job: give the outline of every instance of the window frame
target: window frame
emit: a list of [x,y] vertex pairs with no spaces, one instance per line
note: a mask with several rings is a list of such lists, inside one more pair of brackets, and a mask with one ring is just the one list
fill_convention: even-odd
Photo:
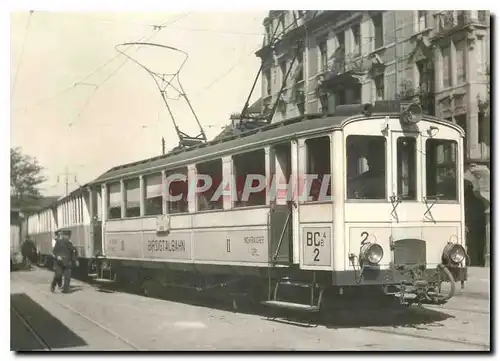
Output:
[[[221,178],[220,182],[225,182],[226,180],[224,174],[224,161],[222,157],[218,157],[205,160],[194,163],[194,168],[197,177],[200,173],[199,172],[198,166],[208,164],[206,163],[219,162],[220,164],[221,174]],[[200,209],[200,205],[199,201],[200,195],[196,194],[194,198],[195,202],[194,213],[201,213],[220,212],[224,211],[224,204],[223,197],[221,197],[220,207],[207,209]],[[212,194],[213,195],[217,190],[221,183],[219,183]],[[188,176],[188,182],[189,180],[189,174]],[[208,199],[207,202],[211,202]],[[200,174],[205,174],[204,172]],[[194,185],[197,186],[197,184]]]
[[[187,191],[185,203],[186,207],[186,211],[179,211],[171,212],[171,202],[166,199],[162,199],[166,204],[166,213],[170,216],[186,215],[190,213],[189,209],[190,201],[189,193],[190,175],[189,169],[188,165],[182,165],[174,168],[170,168],[165,170],[165,176],[166,178],[172,174],[172,172],[176,172],[181,170],[186,172],[182,174],[186,175],[186,181]],[[167,197],[170,190],[170,184],[166,182],[165,187],[166,195]],[[162,187],[163,190],[163,184]]]
[[[327,134],[316,135],[307,137],[302,139],[302,156],[302,166],[304,170],[303,174],[309,174],[309,155],[307,142],[317,140],[323,138],[329,138],[329,151],[330,157],[329,161],[330,181],[330,192],[329,199],[321,200],[308,200],[309,197],[312,190],[307,194],[307,198],[304,197],[303,192],[305,192],[305,189],[300,187],[298,189],[300,193],[299,196],[299,203],[307,205],[310,204],[315,204],[330,203],[334,200],[333,195],[334,180],[332,163],[333,159],[333,138],[331,133],[325,133]],[[297,179],[298,182],[304,184],[305,180],[303,179]],[[291,174],[291,179],[293,176],[293,171]]]
[[[419,180],[420,176],[418,169],[419,169],[418,163],[419,161],[419,141],[418,134],[408,135],[401,133],[396,133],[393,145],[394,151],[393,149],[394,156],[395,166],[393,170],[393,176],[395,180],[393,187],[394,189],[392,190],[398,197],[401,196],[401,192],[400,188],[402,185],[400,174],[400,154],[399,150],[400,140],[408,139],[412,140],[414,144],[413,161],[413,169],[409,169],[409,176],[413,178],[414,195],[410,198],[400,198],[405,202],[419,202],[419,198],[420,192],[419,188],[421,183]],[[411,174],[412,170],[414,172],[414,176],[412,177]],[[411,181],[408,182],[411,184]]]
[[[456,139],[441,138],[435,137],[437,138],[429,138],[425,139],[424,145],[425,153],[424,163],[425,169],[425,178],[422,183],[424,184],[423,189],[423,200],[428,202],[443,203],[460,203],[460,188],[459,184],[460,176],[459,170],[460,166],[459,151],[459,143]],[[441,144],[446,143],[454,145],[455,161],[454,159],[455,173],[455,179],[456,195],[454,199],[446,199],[440,198],[438,199],[434,197],[430,198],[429,199],[428,188],[429,171],[430,167],[427,154],[428,152],[428,146],[429,142],[441,142]],[[435,186],[438,187],[437,180]],[[433,177],[436,178],[437,174]],[[440,167],[435,167],[436,169]]]
[[[141,184],[139,176],[138,176],[136,177],[135,177],[123,179],[124,183],[125,203],[125,217],[122,219],[132,219],[141,217],[140,211],[141,197]],[[137,187],[139,194],[139,202],[138,207],[130,207],[129,208],[128,190],[129,192],[128,185],[133,182],[133,183],[137,182],[138,183],[138,187]],[[132,209],[137,209],[138,208],[140,214],[136,215],[129,216],[129,210]]]
[[[267,197],[267,188],[264,189],[264,202],[261,204],[245,205],[239,204],[238,195],[238,174],[236,164],[235,157],[241,157],[253,153],[257,153],[262,152],[263,158],[264,173],[263,175],[267,182],[268,176],[268,172],[266,164],[266,158],[267,156],[265,147],[260,147],[241,152],[235,153],[230,155],[231,161],[231,180],[230,184],[231,190],[231,202],[230,209],[236,210],[243,209],[264,207],[268,204]],[[224,168],[223,171],[223,182],[225,182],[224,175]],[[233,193],[232,187],[236,187]],[[233,195],[236,195],[235,199]]]
[[[383,135],[379,135],[366,133],[367,134],[352,133],[354,134],[348,134],[344,139],[343,150],[345,155],[344,158],[344,173],[343,175],[344,179],[343,181],[345,185],[344,188],[344,203],[385,203],[389,202],[389,196],[390,188],[388,184],[388,179],[391,175],[391,168],[389,167],[390,161],[389,156],[389,152],[392,147],[390,145],[390,138]],[[349,145],[348,141],[350,137],[364,137],[382,139],[384,140],[384,186],[385,194],[384,198],[365,199],[363,198],[350,198],[349,196],[348,175],[349,177],[348,145]]]

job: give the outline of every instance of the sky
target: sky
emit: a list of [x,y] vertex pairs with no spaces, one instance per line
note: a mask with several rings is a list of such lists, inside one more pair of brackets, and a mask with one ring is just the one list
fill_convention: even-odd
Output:
[[[120,44],[142,40],[175,47],[189,55],[180,73],[181,83],[209,139],[213,138],[229,120],[230,113],[241,111],[261,63],[254,53],[261,47],[264,33],[262,22],[269,11],[208,12],[196,11],[123,13],[113,12],[72,12],[24,11],[11,14],[10,38],[11,147],[21,147],[23,153],[34,156],[45,169],[43,174],[49,179],[42,186],[44,195],[63,195],[65,191],[65,173],[68,172],[69,191],[92,180],[113,166],[161,154],[161,136],[165,137],[167,150],[177,145],[178,140],[171,120],[153,79],[144,69],[118,52],[114,47]],[[184,59],[182,53],[155,47],[131,47],[125,48],[130,56],[157,73],[175,73]],[[182,99],[169,101],[179,128],[190,135],[197,135],[199,131],[192,113]],[[260,79],[252,97],[252,102],[260,98]],[[167,90],[169,98],[178,99],[177,94]],[[152,26],[166,24],[161,30]]]

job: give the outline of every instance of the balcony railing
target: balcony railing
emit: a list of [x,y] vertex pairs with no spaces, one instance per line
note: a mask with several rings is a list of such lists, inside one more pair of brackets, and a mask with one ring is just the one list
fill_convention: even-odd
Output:
[[461,11],[453,10],[449,11],[444,11],[436,15],[437,17],[437,33],[441,35],[449,32],[463,27],[469,24],[478,24],[488,25],[489,21],[488,11],[476,11],[477,16],[472,15],[471,11],[459,10]]

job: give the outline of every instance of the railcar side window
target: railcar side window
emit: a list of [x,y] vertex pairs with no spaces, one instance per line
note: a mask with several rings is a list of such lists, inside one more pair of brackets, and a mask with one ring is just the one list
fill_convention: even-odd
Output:
[[140,183],[139,179],[131,179],[125,181],[126,199],[126,217],[140,217],[140,187],[139,183]]
[[[175,170],[170,170],[166,172],[167,182],[167,205],[169,214],[184,213],[188,213],[188,181],[187,179],[188,171],[187,167],[183,167]],[[181,180],[183,176],[186,177],[185,180]]]
[[435,139],[427,139],[426,144],[426,197],[432,199],[438,198],[442,200],[457,200],[458,196],[457,171],[458,171],[457,162],[457,143],[451,140]]
[[416,139],[412,137],[399,137],[397,140],[397,188],[398,194],[402,199],[409,200],[416,200],[416,177],[417,173],[416,164]]
[[[326,136],[317,138],[309,139],[305,141],[306,149],[306,174],[308,175],[315,176],[310,187],[308,198],[309,201],[323,201],[331,199],[331,155],[330,138]],[[326,191],[322,191],[326,186]],[[323,197],[327,197],[324,199],[320,199]]]
[[[222,159],[211,161],[205,163],[197,164],[196,167],[198,175],[208,176],[211,180],[211,185],[205,192],[198,192],[197,197],[198,205],[197,207],[198,211],[221,209],[223,208],[223,197],[215,193],[216,191],[222,181],[223,174],[222,167]],[[198,186],[200,188],[204,186],[204,180],[198,179]]]
[[[265,185],[261,184],[257,178],[265,178],[265,151],[262,149],[233,156],[233,171],[235,179],[236,192],[236,198],[234,204],[235,207],[240,207],[262,205],[266,205],[266,190]],[[256,174],[256,178],[252,176]]]
[[145,186],[146,190],[145,209],[145,216],[159,215],[163,213],[163,209],[162,204],[163,200],[162,189],[162,177],[161,173],[157,173],[159,174],[149,175],[144,177]]
[[117,219],[121,218],[121,188],[120,183],[113,183],[108,186],[108,206],[109,204],[108,213],[108,219]]
[[347,199],[368,199],[373,200],[386,199],[387,190],[386,189],[386,140],[383,136],[349,135],[346,141],[347,167],[347,177],[346,181],[347,187]]

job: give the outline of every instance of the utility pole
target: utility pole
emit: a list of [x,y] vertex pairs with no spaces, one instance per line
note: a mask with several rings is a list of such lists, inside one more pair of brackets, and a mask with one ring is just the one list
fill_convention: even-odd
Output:
[[162,138],[162,155],[166,154],[165,153],[165,140],[163,136]]
[[74,176],[74,181],[77,182],[77,177],[76,173],[73,173],[69,172],[68,166],[66,166],[65,169],[64,173],[58,175],[57,178],[57,180],[58,184],[60,179],[59,176],[64,176],[65,190],[65,195],[67,196],[69,193],[69,177],[70,175]]

